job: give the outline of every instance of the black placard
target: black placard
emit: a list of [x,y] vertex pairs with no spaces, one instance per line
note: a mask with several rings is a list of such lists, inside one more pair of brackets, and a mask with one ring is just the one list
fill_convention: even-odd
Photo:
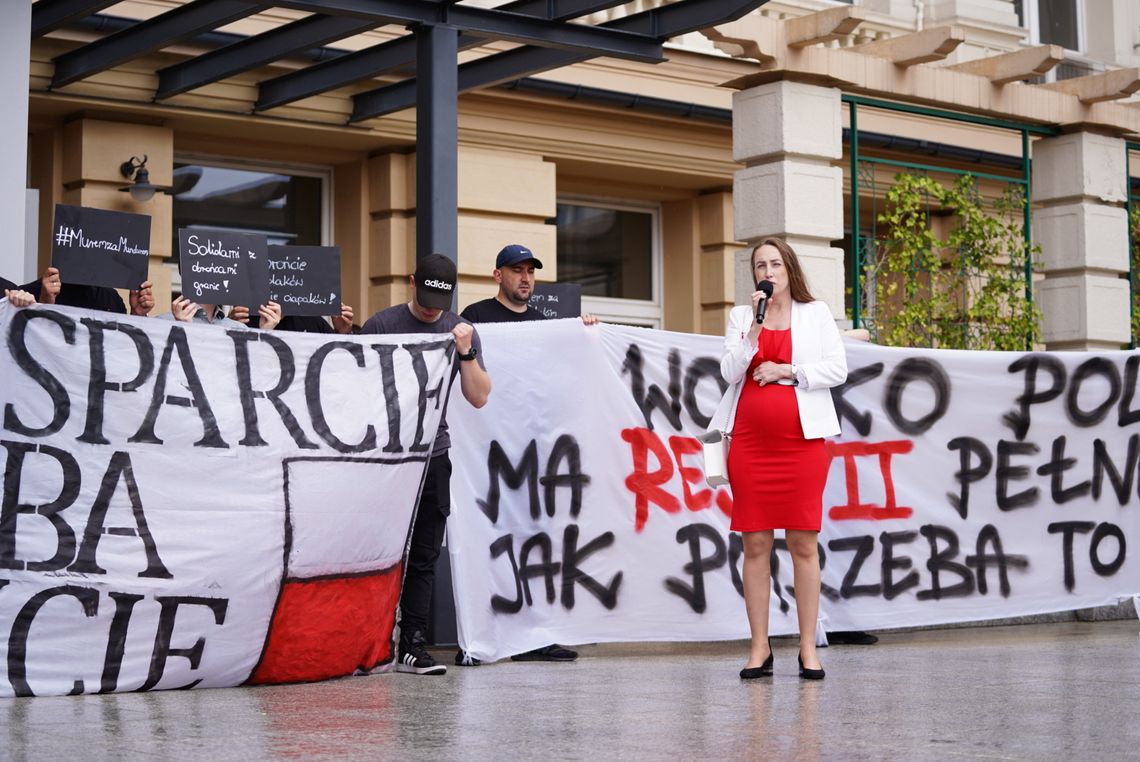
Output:
[[535,285],[529,303],[543,314],[547,318],[554,319],[572,317],[581,317],[581,285],[576,283],[544,283]]
[[239,305],[253,308],[259,303],[253,285],[254,273],[266,259],[266,237],[261,235],[206,228],[181,228],[179,234],[180,268],[182,280],[182,294],[194,302],[217,305],[222,304]]
[[128,289],[137,289],[148,277],[148,266],[151,219],[148,215],[120,212],[58,204],[55,208],[53,229],[52,264],[59,269],[62,281],[69,283]]
[[310,315],[319,316],[340,314],[342,301],[340,255],[340,247],[304,246],[269,246],[268,251],[268,270],[269,298],[281,305],[283,315]]

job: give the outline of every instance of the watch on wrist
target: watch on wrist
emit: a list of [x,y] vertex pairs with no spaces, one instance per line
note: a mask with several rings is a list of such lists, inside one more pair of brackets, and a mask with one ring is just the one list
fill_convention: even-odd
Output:
[[461,361],[468,361],[475,360],[478,354],[477,349],[473,344],[468,353],[464,354],[460,353],[457,354],[457,358]]

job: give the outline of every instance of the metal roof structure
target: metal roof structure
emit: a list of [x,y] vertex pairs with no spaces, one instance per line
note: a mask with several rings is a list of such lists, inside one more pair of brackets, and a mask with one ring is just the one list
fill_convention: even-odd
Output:
[[[583,22],[584,17],[630,4],[630,0],[514,0],[489,9],[454,0],[188,0],[183,4],[147,20],[123,24],[114,32],[55,57],[51,88],[60,89],[126,62],[209,33],[235,21],[272,8],[292,9],[312,14],[260,34],[235,41],[158,71],[155,102],[171,97],[382,26],[404,25],[409,33],[378,45],[310,64],[295,71],[260,81],[254,111],[261,112],[372,77],[409,74],[402,79],[354,95],[350,124],[416,106],[417,112],[417,258],[436,251],[455,259],[457,244],[457,97],[462,92],[503,83],[601,56],[653,63],[664,61],[663,43],[674,37],[739,19],[768,0],[677,0],[597,25]],[[32,38],[97,17],[117,0],[37,0],[32,7]],[[458,64],[458,53],[497,40],[519,43],[518,47]]]

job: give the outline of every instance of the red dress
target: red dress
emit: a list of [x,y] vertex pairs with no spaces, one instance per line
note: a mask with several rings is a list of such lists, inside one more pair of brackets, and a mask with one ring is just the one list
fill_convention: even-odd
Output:
[[781,529],[820,531],[822,515],[822,496],[830,461],[823,439],[804,439],[794,386],[772,383],[762,387],[752,379],[753,370],[762,362],[790,363],[792,354],[791,330],[764,330],[760,333],[758,350],[749,367],[738,402],[732,437],[729,444],[728,473],[733,495],[732,530],[742,532]]

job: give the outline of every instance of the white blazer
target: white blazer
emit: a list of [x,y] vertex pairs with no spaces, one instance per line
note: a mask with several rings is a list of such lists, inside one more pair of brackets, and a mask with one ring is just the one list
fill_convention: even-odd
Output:
[[[799,383],[795,389],[801,424],[806,438],[810,439],[839,435],[840,426],[829,389],[843,383],[847,376],[846,354],[837,326],[826,303],[817,300],[809,303],[791,302],[792,360],[799,370]],[[744,383],[751,380],[747,371],[758,346],[745,341],[755,318],[750,305],[736,306],[730,313],[725,339],[725,353],[720,362],[721,375],[730,383],[712,419],[705,439],[717,438],[717,432],[731,432],[734,424],[738,399]]]

